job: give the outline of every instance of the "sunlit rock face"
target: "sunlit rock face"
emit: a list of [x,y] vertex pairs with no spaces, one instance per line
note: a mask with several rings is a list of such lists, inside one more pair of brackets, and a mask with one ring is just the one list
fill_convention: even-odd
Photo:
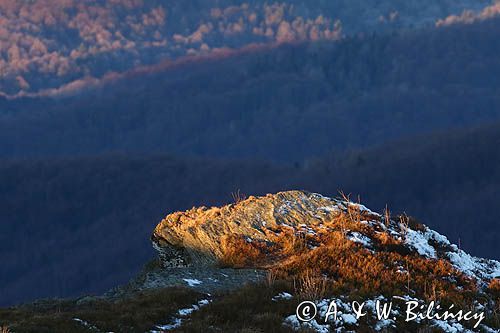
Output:
[[[486,286],[492,278],[500,277],[500,263],[496,261],[472,257],[449,242],[447,238],[406,216],[391,217],[373,212],[361,204],[349,201],[347,197],[339,199],[325,197],[319,194],[302,191],[286,191],[259,197],[252,197],[221,207],[201,207],[182,212],[171,213],[157,225],[152,236],[153,246],[158,250],[165,267],[196,265],[208,265],[220,263],[238,267],[268,268],[285,264],[294,256],[314,251],[331,246],[334,238],[346,244],[345,251],[352,251],[357,248],[375,257],[384,255],[390,252],[398,256],[406,255],[431,261],[444,261],[461,275],[470,277],[480,285]],[[393,270],[401,269],[396,265]]]
[[319,7],[317,3],[294,0],[271,3],[259,0],[249,1],[199,1],[194,4],[178,2],[128,0],[99,1],[53,0],[18,1],[10,0],[0,2],[0,92],[9,95],[32,93],[53,94],[68,92],[114,73],[120,73],[141,65],[148,65],[185,56],[209,54],[256,43],[275,44],[300,41],[333,40],[361,31],[385,31],[410,26],[434,25],[436,21],[452,15],[462,15],[464,10],[469,10],[467,17],[479,12],[489,5],[490,1],[452,0],[397,2],[386,0],[368,7],[364,1],[338,0],[322,3]]
[[[278,241],[282,232],[290,232],[297,234],[304,232],[314,233],[316,229],[324,228],[334,216],[340,214],[341,210],[346,210],[347,203],[334,199],[327,198],[320,195],[301,191],[290,191],[259,197],[250,197],[237,203],[221,207],[206,207],[194,208],[185,212],[177,212],[169,215],[159,223],[154,232],[152,237],[155,248],[159,249],[162,258],[167,262],[176,256],[170,253],[179,253],[180,249],[184,249],[184,255],[188,255],[188,261],[197,260],[201,257],[205,257],[208,262],[223,258],[225,240],[231,237],[240,237],[247,242],[259,242],[270,247]],[[365,208],[359,205],[366,214],[376,216]]]

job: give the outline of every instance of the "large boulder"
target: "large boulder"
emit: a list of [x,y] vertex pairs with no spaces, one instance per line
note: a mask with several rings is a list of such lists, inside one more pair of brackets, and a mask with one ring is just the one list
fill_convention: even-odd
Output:
[[209,208],[205,207],[196,208],[183,212],[176,212],[169,215],[158,224],[152,236],[153,245],[158,250],[163,261],[166,266],[176,266],[185,265],[193,262],[200,263],[213,263],[225,257],[228,239],[243,239],[247,242],[257,242],[271,248],[283,233],[298,234],[305,233],[313,233],[319,228],[326,226],[334,218],[349,208],[357,211],[369,219],[380,219],[379,215],[368,210],[364,206],[337,199],[328,198],[318,194],[301,191],[286,191],[259,197],[250,197],[237,203],[224,206],[220,208],[216,207]]

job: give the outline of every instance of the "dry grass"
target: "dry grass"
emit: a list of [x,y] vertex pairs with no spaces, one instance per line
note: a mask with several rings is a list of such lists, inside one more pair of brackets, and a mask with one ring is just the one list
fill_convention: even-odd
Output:
[[[447,262],[443,260],[432,261],[415,256],[404,256],[400,254],[391,252],[373,253],[355,246],[346,242],[332,242],[328,246],[319,248],[308,253],[297,257],[281,267],[281,277],[287,279],[301,279],[314,266],[320,274],[329,277],[326,293],[334,295],[341,294],[367,297],[382,294],[387,296],[411,294],[424,298],[429,297],[426,285],[431,281],[435,282],[430,288],[431,296],[441,300],[462,304],[470,303],[475,292],[475,284],[460,274]],[[398,266],[403,267],[406,272],[400,272]],[[454,278],[457,282],[450,282],[450,277]]]
[[309,269],[301,273],[301,275],[294,281],[295,293],[300,299],[307,300],[315,300],[322,299],[326,295],[327,283],[327,278],[317,271],[313,269]]
[[280,281],[276,281],[272,287],[268,287],[264,284],[251,284],[243,286],[239,289],[226,294],[218,295],[213,295],[216,299],[210,304],[193,313],[190,320],[180,328],[172,332],[194,333],[229,332],[260,332],[291,333],[294,331],[283,325],[283,318],[293,313],[297,305],[294,300],[284,300],[276,302],[271,299],[282,291],[292,292],[290,284]]
[[500,279],[496,278],[491,280],[488,287],[488,291],[491,295],[492,298],[495,302],[497,310],[500,314]]
[[80,333],[89,332],[88,328],[77,322],[72,318],[79,318],[96,327],[101,331],[110,332],[143,332],[151,330],[154,326],[165,322],[181,308],[189,307],[204,296],[190,289],[184,288],[166,288],[137,294],[133,296],[116,300],[112,299],[92,299],[83,303],[79,303],[75,300],[58,300],[40,301],[37,305],[32,304],[21,306],[16,308],[0,309],[0,323],[9,323],[12,332],[19,333]]
[[221,241],[221,249],[223,253],[220,263],[223,267],[231,267],[238,268],[249,267],[264,266],[270,259],[270,249],[268,245],[262,242],[255,240],[250,241],[244,237],[239,235],[226,236]]
[[275,270],[271,268],[272,269],[267,270],[266,275],[265,284],[266,282],[266,287],[271,288],[275,285],[277,278],[277,274]]
[[[405,246],[401,240],[393,237],[383,230],[360,222],[372,218],[361,212],[358,205],[348,205],[345,211],[335,216],[321,228],[315,229],[315,234],[278,227],[267,235],[272,244],[255,241],[250,242],[241,237],[231,237],[223,240],[224,255],[223,265],[235,267],[249,267],[272,268],[267,285],[273,285],[275,280],[293,281],[297,292],[300,297],[317,299],[325,295],[350,294],[364,297],[383,294],[387,296],[408,294],[425,299],[453,302],[457,304],[469,304],[476,291],[475,283],[452,267],[448,261],[423,258]],[[373,252],[360,245],[346,239],[346,233],[356,231],[372,239]],[[403,235],[409,227],[417,229],[424,227],[406,215],[399,215]],[[388,211],[386,217],[381,217],[381,223],[390,215]],[[343,197],[348,200],[348,196]]]
[[237,204],[247,199],[247,196],[239,191],[241,190],[239,189],[236,191],[231,193],[231,197],[232,197],[234,203]]
[[500,279],[496,278],[490,281],[488,288],[488,292],[493,300],[495,304],[495,307],[492,314],[491,318],[489,318],[489,322],[487,323],[491,325],[491,326],[495,326],[500,328]]
[[292,255],[297,253],[301,253],[307,250],[308,237],[307,234],[301,232],[296,234],[290,230],[286,229],[282,229],[280,236],[276,241],[280,250],[281,255],[285,256],[288,255]]
[[488,288],[491,293],[497,297],[500,297],[500,279],[496,278],[490,281]]
[[0,332],[3,333],[11,333],[10,329],[6,326],[1,326],[0,328]]

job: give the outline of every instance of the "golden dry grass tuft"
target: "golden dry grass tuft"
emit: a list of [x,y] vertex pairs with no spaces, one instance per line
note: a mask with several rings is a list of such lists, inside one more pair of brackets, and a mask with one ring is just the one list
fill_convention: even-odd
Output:
[[322,299],[326,295],[327,285],[328,278],[324,276],[318,271],[314,269],[308,269],[301,273],[298,278],[294,281],[295,289],[295,293],[300,299],[307,300],[313,300]]
[[242,236],[238,235],[225,236],[221,241],[221,248],[223,255],[220,261],[220,264],[225,267],[241,268],[245,267],[262,266],[271,259],[269,257],[270,253],[270,247],[263,242],[255,240],[249,240]]
[[500,279],[496,278],[490,281],[488,288],[489,293],[491,294],[497,305],[499,311],[500,313]]

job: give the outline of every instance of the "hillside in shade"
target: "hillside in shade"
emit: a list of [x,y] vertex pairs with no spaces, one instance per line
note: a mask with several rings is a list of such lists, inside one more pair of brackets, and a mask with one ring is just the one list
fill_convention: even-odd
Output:
[[[99,293],[131,278],[152,254],[147,238],[154,223],[168,211],[182,210],[199,205],[218,205],[233,201],[231,193],[255,195],[286,189],[305,188],[333,196],[342,190],[354,199],[359,197],[370,207],[382,212],[386,205],[395,213],[405,212],[427,222],[433,229],[445,234],[469,253],[488,258],[500,259],[497,241],[500,236],[494,211],[499,193],[500,175],[496,167],[500,162],[500,132],[498,125],[460,131],[444,132],[439,135],[419,137],[385,146],[326,157],[292,166],[284,166],[246,160],[239,161],[152,156],[133,157],[120,155],[39,161],[3,161],[0,165],[0,181],[1,187],[0,210],[4,219],[0,227],[1,262],[0,287],[3,305],[49,296],[75,296],[87,293]],[[116,256],[128,259],[116,261]]]
[[[160,259],[146,266],[142,273],[125,285],[111,290],[102,296],[67,300],[47,300],[0,310],[0,324],[17,332],[172,332],[229,332],[343,332],[351,330],[362,332],[393,332],[425,330],[436,332],[497,332],[500,327],[496,310],[500,303],[500,262],[471,256],[445,237],[406,215],[377,214],[359,203],[350,202],[346,197],[332,198],[303,191],[289,191],[257,197],[250,197],[222,207],[201,207],[167,215],[155,228],[152,238],[154,247],[159,251]],[[438,308],[458,307],[453,311],[468,311],[480,314],[473,319],[432,318],[409,321],[404,319],[405,303],[410,301],[423,307],[431,302]],[[316,303],[320,314],[325,315],[332,300],[340,307],[339,318],[325,321],[318,318],[303,323],[294,309],[304,299]],[[377,301],[392,301],[390,317],[382,320],[377,318]],[[365,302],[367,314],[356,318],[348,309],[352,301]]]

